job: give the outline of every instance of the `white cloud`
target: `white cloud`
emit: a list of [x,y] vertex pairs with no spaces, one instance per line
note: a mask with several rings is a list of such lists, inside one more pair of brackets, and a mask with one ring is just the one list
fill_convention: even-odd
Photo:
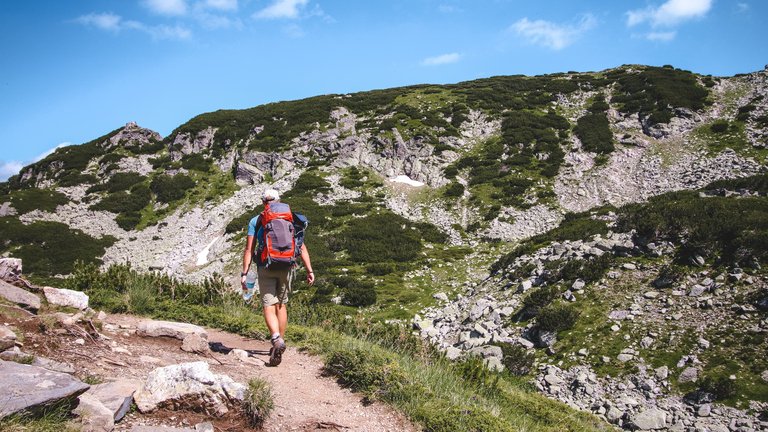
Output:
[[666,2],[657,7],[651,7],[644,9],[633,10],[627,12],[627,25],[631,27],[647,22],[654,27],[672,27],[685,21],[705,16],[712,6],[713,0],[667,0]]
[[666,32],[651,32],[645,35],[645,38],[652,41],[661,41],[665,42],[673,40],[676,36],[676,31],[670,31]]
[[187,13],[188,6],[186,0],[143,0],[143,5],[151,11],[157,14],[174,16],[175,15],[183,15]]
[[420,64],[427,66],[432,66],[448,64],[455,63],[461,59],[461,55],[458,53],[448,53],[424,59]]
[[747,3],[739,2],[741,3],[737,3],[737,8],[738,12],[744,13],[750,10],[750,5]]
[[204,4],[207,8],[220,10],[225,11],[234,11],[238,9],[238,0],[205,0]]
[[283,18],[294,19],[299,17],[300,10],[307,5],[308,0],[274,0],[274,2],[269,6],[255,13],[253,16],[260,19],[276,19]]
[[10,177],[17,174],[23,167],[23,163],[16,161],[12,161],[6,162],[0,161],[0,181],[5,181]]
[[119,16],[112,13],[91,13],[91,14],[80,16],[75,21],[83,25],[95,27],[104,30],[115,31],[119,31],[122,18]]
[[282,28],[283,33],[292,38],[298,39],[306,35],[304,31],[299,25],[291,24],[286,26]]
[[158,25],[160,26],[150,26],[140,22],[131,20],[123,20],[121,16],[108,13],[101,14],[91,14],[78,17],[73,21],[83,25],[95,27],[102,30],[118,32],[125,30],[133,30],[142,32],[148,34],[154,39],[176,39],[181,40],[191,38],[192,32],[188,29],[178,25],[174,26]]
[[243,29],[243,22],[238,18],[230,18],[230,17],[203,12],[199,12],[194,15],[194,17],[203,28],[210,30],[233,28],[238,29]]
[[72,143],[70,142],[63,142],[52,148],[42,153],[36,157],[33,161],[36,162],[41,160],[53,153],[58,149],[64,147],[72,145]]
[[539,20],[531,21],[526,17],[514,23],[509,29],[513,31],[518,35],[524,38],[530,43],[537,45],[544,46],[556,50],[562,49],[570,45],[584,33],[593,28],[597,23],[596,19],[590,14],[586,14],[575,24],[559,24],[543,20]]

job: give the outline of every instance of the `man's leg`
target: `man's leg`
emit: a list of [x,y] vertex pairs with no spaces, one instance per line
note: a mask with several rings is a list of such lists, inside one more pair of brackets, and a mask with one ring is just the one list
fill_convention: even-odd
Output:
[[[278,324],[279,332],[281,337],[285,338],[285,333],[287,326],[288,319],[287,312],[287,305],[283,303],[279,303],[275,305],[276,311],[276,319]],[[274,332],[270,326],[270,330],[274,335]]]
[[[284,325],[281,326],[281,322],[279,316],[278,307],[283,306],[282,309],[285,309],[284,306],[278,303],[268,306],[263,306],[263,313],[265,320],[265,322],[270,332],[270,336],[279,333],[283,336],[284,329]],[[284,311],[283,314],[286,314]],[[286,318],[287,321],[287,314]]]

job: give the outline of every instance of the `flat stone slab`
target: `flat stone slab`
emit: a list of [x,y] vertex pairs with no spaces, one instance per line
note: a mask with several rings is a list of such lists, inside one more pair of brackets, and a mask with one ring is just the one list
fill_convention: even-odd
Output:
[[66,289],[62,289],[51,287],[44,287],[43,290],[48,303],[60,306],[76,308],[80,310],[84,310],[88,308],[89,298],[85,293],[78,291]]
[[0,387],[3,391],[0,395],[0,418],[20,412],[30,410],[66,399],[73,399],[88,390],[89,386],[71,375],[52,371],[39,367],[12,362],[0,361]]
[[11,329],[4,325],[0,325],[0,351],[4,351],[15,346],[17,338],[16,334]]
[[171,337],[182,340],[187,336],[193,334],[205,339],[208,338],[207,332],[201,327],[193,324],[173,322],[163,321],[147,320],[139,323],[137,329],[137,334],[141,336],[158,337],[164,336]]
[[121,379],[113,382],[98,384],[91,387],[86,394],[93,396],[103,404],[106,408],[110,410],[113,416],[113,420],[116,422],[120,421],[130,409],[134,393],[141,387],[142,383],[140,380],[126,379]]
[[664,429],[666,426],[666,420],[667,414],[666,412],[656,408],[652,408],[633,415],[630,419],[631,423],[635,425],[635,427],[641,430],[655,430]]
[[36,312],[41,306],[40,298],[36,295],[25,290],[12,285],[4,281],[0,280],[0,298],[3,298],[22,307]]
[[111,432],[114,428],[115,424],[112,411],[106,407],[94,396],[84,393],[79,398],[79,404],[72,412],[78,416],[82,426],[81,430],[85,432]]

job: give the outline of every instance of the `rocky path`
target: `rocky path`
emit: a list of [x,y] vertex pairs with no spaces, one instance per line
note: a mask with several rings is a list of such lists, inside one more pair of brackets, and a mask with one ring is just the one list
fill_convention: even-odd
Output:
[[[181,349],[182,341],[174,338],[142,336],[139,329],[144,319],[126,315],[102,315],[100,338],[92,339],[76,330],[82,323],[68,326],[62,322],[67,320],[67,314],[41,316],[18,313],[12,308],[0,307],[0,322],[22,334],[24,352],[52,360],[73,370],[73,375],[88,382],[94,382],[133,379],[143,382],[151,371],[161,367],[193,362],[205,362],[214,374],[228,376],[238,383],[247,384],[251,378],[260,377],[272,385],[275,408],[262,430],[269,431],[417,431],[403,415],[380,403],[364,404],[361,397],[342,387],[332,378],[323,376],[321,359],[302,353],[289,346],[279,367],[267,367],[269,343],[207,328],[209,346],[214,350],[200,353],[185,352]],[[203,422],[211,422],[215,431],[240,431],[257,430],[249,427],[242,412],[232,410],[221,418],[215,418],[188,411],[161,410],[148,414],[132,411],[115,426],[114,431],[133,431],[144,425],[159,430],[163,426],[179,428],[191,428]]]

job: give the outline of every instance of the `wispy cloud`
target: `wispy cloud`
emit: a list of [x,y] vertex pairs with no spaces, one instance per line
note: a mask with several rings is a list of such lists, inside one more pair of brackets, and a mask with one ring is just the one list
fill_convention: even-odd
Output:
[[750,6],[748,3],[740,2],[736,4],[737,8],[737,11],[741,13],[744,13],[749,11],[750,10]]
[[203,4],[206,8],[215,9],[223,11],[236,11],[238,8],[238,0],[205,0]]
[[531,21],[526,17],[514,23],[509,29],[530,43],[550,48],[554,50],[560,50],[572,44],[583,34],[596,26],[597,21],[592,14],[585,14],[574,24],[560,24],[542,20]]
[[293,19],[298,18],[301,11],[307,4],[309,0],[274,0],[271,5],[255,13],[253,16],[259,19]]
[[188,10],[187,0],[143,0],[142,4],[153,13],[170,16],[185,15]]
[[85,26],[90,26],[98,28],[102,30],[115,31],[119,31],[121,28],[121,24],[122,18],[119,16],[112,13],[91,13],[91,14],[80,16],[74,21]]
[[670,31],[666,32],[652,32],[645,34],[645,38],[652,41],[658,41],[667,42],[675,39],[677,32],[675,31]]
[[458,62],[461,58],[461,54],[457,53],[450,53],[426,58],[422,60],[421,64],[427,66],[434,66],[441,65],[450,64]]
[[297,39],[305,36],[305,33],[301,26],[294,24],[290,24],[282,28],[282,32],[288,36]]
[[72,143],[70,142],[63,142],[52,148],[42,153],[35,158],[34,158],[33,162],[36,162],[41,160],[55,152],[57,149],[68,146],[72,145]]
[[17,174],[24,165],[20,162],[16,161],[12,161],[6,162],[0,161],[0,181],[5,181],[10,177]]
[[190,38],[192,34],[191,30],[178,25],[171,26],[163,25],[152,26],[133,20],[125,20],[121,17],[112,13],[94,13],[78,17],[73,21],[85,26],[94,27],[101,30],[116,32],[120,32],[124,30],[133,30],[142,32],[149,35],[155,39],[174,39],[181,40]]
[[631,27],[647,22],[654,27],[671,27],[692,19],[700,18],[706,15],[712,7],[713,0],[668,0],[657,7],[651,7],[643,9],[631,10],[626,13],[627,19],[627,25]]

